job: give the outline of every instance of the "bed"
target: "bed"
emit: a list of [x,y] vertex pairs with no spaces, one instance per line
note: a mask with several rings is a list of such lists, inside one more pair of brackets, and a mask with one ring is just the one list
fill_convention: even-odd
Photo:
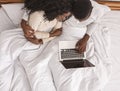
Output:
[[[120,62],[120,55],[119,57],[120,51],[120,42],[119,44],[120,38],[120,20],[120,2],[116,2],[102,1],[98,1],[99,3],[107,5],[113,10],[107,13],[107,14],[103,16],[102,20],[103,24],[105,24],[108,28],[109,26],[110,31],[111,43],[111,50],[112,64],[113,68],[112,70],[112,74],[109,81],[102,91],[119,91],[120,89],[120,71],[120,66],[119,68]],[[20,0],[0,0],[1,5],[0,12],[0,32],[4,31],[5,30],[13,29],[17,27],[20,27],[20,21],[24,11],[20,8],[23,7],[22,1]],[[31,91],[31,88],[26,75],[25,72],[25,70],[19,61],[16,61],[14,67],[15,70],[13,80],[11,84],[11,91]],[[12,9],[15,9],[14,12],[11,12]],[[11,3],[12,4],[9,4],[7,3]],[[6,4],[2,4],[5,3],[6,3]],[[14,19],[13,17],[14,15]]]

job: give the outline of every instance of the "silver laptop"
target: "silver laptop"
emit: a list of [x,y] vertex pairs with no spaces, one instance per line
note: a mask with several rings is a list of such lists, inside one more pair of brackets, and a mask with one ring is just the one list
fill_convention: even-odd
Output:
[[75,48],[75,46],[77,42],[76,40],[74,41],[59,41],[59,55],[60,61],[63,65],[64,67],[68,69],[69,68],[73,68],[88,67],[93,67],[94,65],[87,60],[86,59],[86,53],[85,52],[80,54]]
[[76,40],[74,41],[59,41],[59,55],[60,61],[67,60],[80,59],[85,59],[86,57],[85,53],[81,53],[81,55],[75,48],[75,46],[77,42]]

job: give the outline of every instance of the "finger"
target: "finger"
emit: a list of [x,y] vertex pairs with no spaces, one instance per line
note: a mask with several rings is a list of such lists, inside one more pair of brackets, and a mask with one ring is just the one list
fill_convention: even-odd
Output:
[[31,36],[32,35],[28,32],[24,34],[27,36]]
[[82,53],[82,47],[80,45],[79,49],[79,53]]
[[79,51],[80,55],[82,52],[80,49]]
[[24,33],[29,37],[33,37],[35,35],[29,32],[26,32],[28,33]]
[[82,53],[86,51],[86,47],[83,47],[81,50]]
[[78,46],[75,46],[75,49],[78,50]]
[[34,38],[34,35],[31,35],[30,38]]
[[32,39],[34,38],[27,35],[24,35],[27,40]]
[[30,36],[34,34],[34,33],[27,31],[27,33],[26,34]]
[[79,43],[77,42],[75,46],[76,49],[79,50]]
[[84,53],[86,51],[86,47],[85,46]]
[[33,34],[33,37],[32,38],[37,40],[37,39]]
[[25,37],[30,38],[30,35],[26,34],[25,33]]
[[34,32],[35,31],[29,30],[29,33],[33,34]]
[[84,52],[84,48],[82,48],[81,51],[82,54]]
[[79,46],[79,42],[78,43],[77,41],[76,46]]
[[79,51],[80,55],[82,52],[80,49]]
[[23,35],[27,38],[29,37],[27,34]]

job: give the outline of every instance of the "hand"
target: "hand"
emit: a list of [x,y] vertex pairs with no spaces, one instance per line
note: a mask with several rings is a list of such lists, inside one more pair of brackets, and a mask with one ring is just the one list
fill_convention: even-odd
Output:
[[77,50],[80,52],[78,53],[82,53],[86,51],[87,42],[89,38],[89,35],[85,34],[85,36],[76,43],[76,50]]
[[23,20],[22,19],[21,26],[22,28],[25,36],[27,37],[31,37],[31,39],[34,35],[34,31],[27,23],[27,21]]
[[35,44],[43,44],[43,43],[42,39],[37,39],[34,35],[34,31],[27,23],[27,21],[23,20],[22,19],[21,26],[23,29],[24,35],[27,40]]
[[24,27],[24,35],[28,37],[33,38],[34,36],[34,30],[28,25]]
[[26,39],[32,43],[37,44],[43,44],[43,43],[42,39],[38,39],[34,36],[33,38],[27,37],[25,34]]
[[59,36],[62,34],[62,28],[58,29],[56,29],[56,30],[50,33],[50,37]]

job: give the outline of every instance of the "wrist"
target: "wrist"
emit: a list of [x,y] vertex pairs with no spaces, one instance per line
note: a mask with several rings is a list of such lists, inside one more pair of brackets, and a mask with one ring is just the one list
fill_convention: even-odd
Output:
[[52,33],[50,33],[50,37],[54,37],[54,34]]

